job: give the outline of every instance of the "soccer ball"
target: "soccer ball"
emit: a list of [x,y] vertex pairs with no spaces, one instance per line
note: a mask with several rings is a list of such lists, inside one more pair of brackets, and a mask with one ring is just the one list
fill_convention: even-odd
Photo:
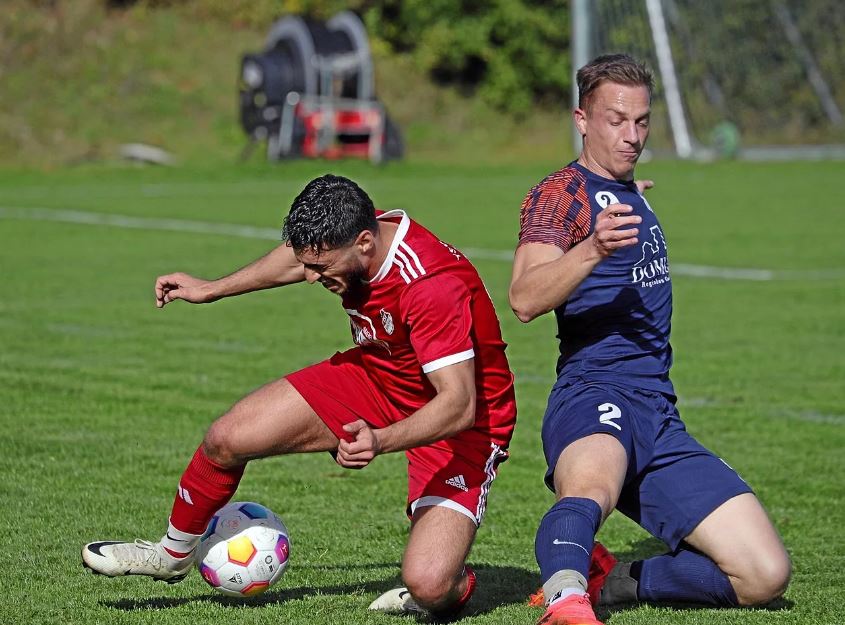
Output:
[[227,595],[239,597],[251,597],[264,592],[281,578],[287,566],[290,553],[290,543],[287,529],[281,519],[266,507],[252,502],[232,502],[220,509],[212,518],[200,542],[197,561],[199,572],[209,585]]

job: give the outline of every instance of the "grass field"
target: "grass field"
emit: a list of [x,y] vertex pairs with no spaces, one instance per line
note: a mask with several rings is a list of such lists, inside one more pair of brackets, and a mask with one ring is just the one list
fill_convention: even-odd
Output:
[[[273,243],[255,229],[252,237],[198,232],[197,223],[173,225],[168,219],[277,228],[291,200],[309,178],[331,170],[357,178],[382,208],[402,207],[457,247],[476,249],[477,264],[499,310],[517,382],[520,417],[509,462],[502,467],[471,560],[478,572],[480,587],[462,623],[534,623],[540,612],[524,603],[539,581],[533,554],[533,530],[553,498],[544,488],[539,428],[557,349],[551,316],[523,327],[508,310],[506,294],[511,265],[498,257],[514,245],[519,204],[526,190],[554,166],[489,169],[399,164],[377,170],[361,163],[299,163],[290,165],[188,170],[81,168],[56,173],[0,172],[0,428],[2,585],[0,612],[8,623],[237,623],[382,624],[411,622],[365,611],[373,597],[395,584],[408,525],[404,515],[404,456],[384,456],[363,472],[344,472],[325,455],[271,459],[251,464],[236,498],[264,503],[284,517],[293,537],[292,563],[280,585],[247,603],[218,596],[195,574],[174,587],[135,578],[110,580],[90,575],[80,567],[79,547],[89,540],[161,536],[178,478],[209,423],[241,395],[261,384],[349,345],[348,325],[336,299],[321,289],[301,285],[199,307],[179,303],[157,311],[151,294],[155,275],[180,269],[210,278],[230,271],[266,252]],[[640,171],[658,183],[649,196],[663,223],[674,267],[675,309],[673,340],[681,411],[692,433],[738,469],[766,504],[794,559],[794,578],[784,600],[769,610],[719,610],[641,606],[602,613],[608,624],[840,624],[845,622],[845,406],[845,224],[833,182],[842,178],[843,164],[686,164],[654,162]],[[624,559],[657,553],[661,545],[617,514],[600,532],[600,539]],[[691,276],[700,267],[769,270],[729,273],[730,279]],[[90,224],[91,214],[121,216],[108,225]]]

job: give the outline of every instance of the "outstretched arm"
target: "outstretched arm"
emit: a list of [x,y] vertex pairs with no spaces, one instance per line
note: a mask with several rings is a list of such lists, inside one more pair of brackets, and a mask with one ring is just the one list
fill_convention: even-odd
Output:
[[161,308],[171,301],[179,299],[192,303],[208,303],[223,298],[304,281],[304,269],[301,263],[297,260],[291,247],[282,244],[272,250],[267,254],[233,273],[216,280],[206,280],[183,273],[174,273],[157,277],[155,286],[156,306]]

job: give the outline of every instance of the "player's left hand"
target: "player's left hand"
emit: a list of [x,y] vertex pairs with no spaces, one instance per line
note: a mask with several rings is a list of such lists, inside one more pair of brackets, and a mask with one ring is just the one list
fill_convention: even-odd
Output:
[[376,432],[364,421],[360,419],[352,423],[344,425],[343,429],[355,438],[351,442],[341,439],[338,447],[336,459],[337,463],[345,468],[360,469],[368,465],[382,450]]

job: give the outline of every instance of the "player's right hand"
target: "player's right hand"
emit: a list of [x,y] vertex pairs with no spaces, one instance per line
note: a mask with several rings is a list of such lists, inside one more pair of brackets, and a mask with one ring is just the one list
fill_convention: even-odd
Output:
[[207,287],[211,281],[202,279],[183,273],[174,273],[157,277],[155,286],[156,306],[161,309],[168,303],[174,300],[179,299],[192,303],[207,303],[215,300],[214,296]]
[[350,442],[344,439],[340,439],[336,457],[336,461],[340,466],[350,469],[361,469],[368,465],[381,452],[381,446],[376,431],[362,419],[344,425],[343,429],[355,438]]
[[626,228],[624,227],[641,223],[642,217],[632,214],[633,207],[626,204],[610,204],[598,214],[594,231],[591,236],[595,249],[602,258],[611,255],[615,250],[637,244],[638,228]]

